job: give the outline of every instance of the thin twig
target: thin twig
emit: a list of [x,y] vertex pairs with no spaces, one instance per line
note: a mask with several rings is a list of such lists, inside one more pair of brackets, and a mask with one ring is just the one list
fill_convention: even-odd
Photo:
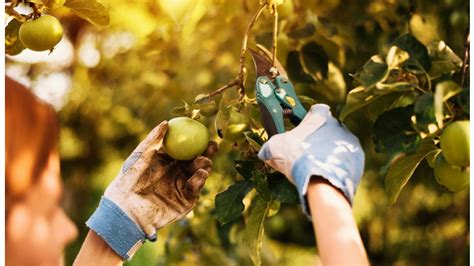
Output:
[[41,16],[41,13],[35,3],[33,3],[29,2],[30,7],[33,9],[33,19],[35,19]]
[[272,7],[273,9],[274,21],[273,30],[273,34],[272,53],[272,66],[275,67],[275,63],[277,51],[277,47],[278,29],[278,16],[277,5],[273,5]]
[[470,43],[470,32],[468,27],[467,34],[464,48],[463,63],[461,70],[462,70],[460,85],[462,89],[465,81],[466,79],[469,66],[468,62],[469,58],[469,53],[470,53],[469,49]]
[[15,5],[12,4],[8,6],[5,6],[5,13],[8,15],[13,17],[20,22],[25,22],[27,17],[19,13],[14,9]]
[[217,89],[209,94],[204,98],[202,100],[211,98],[219,94],[232,87],[237,86],[239,91],[239,101],[244,99],[245,95],[245,82],[246,76],[245,59],[245,55],[247,51],[248,41],[249,36],[252,28],[256,21],[260,16],[263,11],[268,4],[269,3],[265,2],[260,7],[258,11],[256,12],[247,26],[242,43],[241,53],[239,60],[239,71],[237,77],[233,80],[225,85]]
[[241,99],[245,94],[244,80],[245,76],[245,66],[244,68],[245,60],[245,55],[247,51],[248,39],[252,28],[257,19],[258,19],[263,11],[267,5],[266,1],[265,3],[261,5],[259,9],[252,18],[247,27],[243,38],[241,52],[239,60],[239,71],[237,79],[239,80],[238,86],[239,84]]
[[227,89],[238,85],[239,84],[239,80],[237,78],[235,79],[221,87],[214,91],[210,93],[207,97],[207,98],[211,98],[221,93]]
[[432,92],[430,91],[432,91],[432,86],[430,78],[428,74],[429,73],[424,72],[425,77],[428,84],[428,91]]

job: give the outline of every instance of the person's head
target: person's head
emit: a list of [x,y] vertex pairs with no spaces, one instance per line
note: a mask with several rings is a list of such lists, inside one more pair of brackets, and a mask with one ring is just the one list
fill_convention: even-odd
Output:
[[7,265],[55,265],[60,263],[64,247],[77,236],[77,230],[73,223],[66,215],[60,205],[63,187],[60,176],[58,149],[58,125],[54,111],[50,106],[37,99],[30,91],[20,84],[6,77],[5,96],[5,152],[6,232],[5,236]]

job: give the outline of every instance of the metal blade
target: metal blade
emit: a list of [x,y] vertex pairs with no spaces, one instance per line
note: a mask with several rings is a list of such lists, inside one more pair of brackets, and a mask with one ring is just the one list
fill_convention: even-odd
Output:
[[249,48],[250,53],[254,62],[255,67],[257,76],[265,76],[271,79],[272,77],[272,73],[271,75],[270,68],[272,67],[272,63],[264,56],[257,52],[252,49]]
[[[275,66],[277,69],[279,74],[287,79],[288,79],[288,76],[286,71],[282,65],[278,60],[279,59],[275,58]],[[267,59],[270,63],[271,64],[273,56],[274,55],[263,46],[263,45],[258,44],[256,45],[259,50],[264,53]]]

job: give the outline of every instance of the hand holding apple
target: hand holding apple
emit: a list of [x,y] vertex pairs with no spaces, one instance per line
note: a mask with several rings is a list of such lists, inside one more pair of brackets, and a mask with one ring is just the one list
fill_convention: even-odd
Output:
[[[127,159],[115,179],[107,188],[97,209],[87,222],[87,226],[103,238],[114,251],[124,259],[129,259],[145,239],[156,240],[156,230],[174,221],[182,218],[191,211],[198,199],[200,192],[211,169],[211,158],[218,150],[217,144],[213,141],[209,141],[209,134],[207,130],[202,124],[189,118],[176,118],[168,122],[164,121],[150,132],[146,139],[142,141]],[[161,147],[166,146],[168,152],[175,157],[184,160],[177,160],[173,158]]]

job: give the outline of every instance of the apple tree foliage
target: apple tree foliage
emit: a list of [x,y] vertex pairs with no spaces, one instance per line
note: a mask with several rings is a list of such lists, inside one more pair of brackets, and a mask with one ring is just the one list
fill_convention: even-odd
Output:
[[[239,55],[247,24],[259,6],[258,1],[172,1],[78,0],[54,1],[31,1],[62,21],[68,40],[73,44],[75,56],[71,63],[58,69],[41,63],[31,64],[23,63],[14,56],[7,58],[7,68],[21,68],[32,81],[59,70],[71,77],[72,85],[60,109],[62,174],[65,184],[65,207],[80,229],[80,238],[67,250],[67,262],[73,260],[87,231],[83,224],[95,208],[103,191],[131,150],[160,121],[176,116],[190,116],[207,125],[213,137],[220,145],[220,151],[214,159],[213,172],[206,183],[199,204],[187,218],[161,230],[156,244],[146,244],[128,264],[191,265],[266,265],[311,264],[317,260],[317,250],[311,225],[301,212],[296,191],[283,175],[264,165],[256,156],[266,137],[254,97],[255,74],[251,60],[246,56],[245,97],[233,87],[204,101],[196,101],[196,95],[211,93],[234,78],[239,70]],[[404,1],[390,2],[379,0],[349,1],[330,0],[316,1],[286,0],[279,8],[277,57],[285,67],[303,104],[308,107],[315,103],[325,103],[331,106],[332,113],[359,137],[366,153],[366,170],[355,199],[354,212],[371,262],[375,264],[465,264],[469,257],[469,192],[450,193],[435,181],[432,166],[440,152],[439,137],[443,129],[452,121],[469,119],[469,76],[462,73],[468,3],[456,0],[445,0],[436,5],[428,1]],[[265,9],[249,34],[249,47],[259,43],[271,50],[274,17]],[[21,20],[13,19],[6,27],[6,54],[19,48],[17,33]],[[235,138],[227,139],[223,132],[235,122],[230,113],[236,110],[246,117],[244,131]],[[92,65],[84,51],[99,55],[99,60]],[[203,110],[218,106],[217,113],[206,114]]]

